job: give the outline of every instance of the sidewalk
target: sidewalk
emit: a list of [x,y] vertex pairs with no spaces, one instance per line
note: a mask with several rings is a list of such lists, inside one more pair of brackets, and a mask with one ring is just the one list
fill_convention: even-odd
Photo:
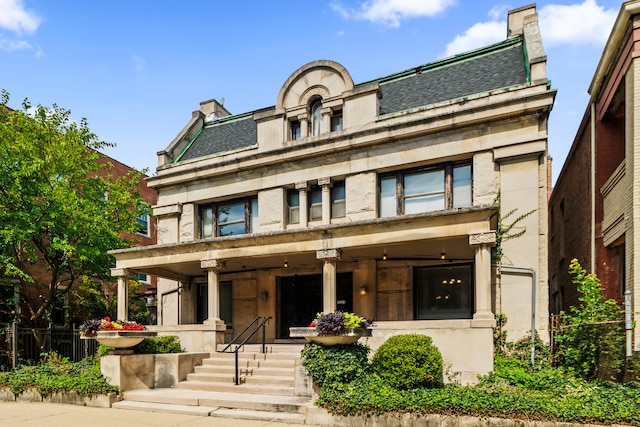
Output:
[[280,423],[269,421],[240,420],[236,419],[162,413],[109,408],[98,408],[75,405],[32,402],[0,402],[0,426],[35,427],[63,427],[89,425],[93,427],[128,427],[147,426],[162,427],[166,426],[197,427],[201,426],[214,427],[261,427],[265,426],[274,427],[291,427],[291,424]]

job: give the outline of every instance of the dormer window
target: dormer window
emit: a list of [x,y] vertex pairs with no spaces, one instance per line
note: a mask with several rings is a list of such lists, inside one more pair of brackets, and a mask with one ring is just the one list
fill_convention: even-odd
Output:
[[322,115],[321,111],[322,107],[322,100],[318,98],[310,104],[310,113],[311,119],[310,123],[311,135],[314,136],[320,135],[321,131],[322,123]]

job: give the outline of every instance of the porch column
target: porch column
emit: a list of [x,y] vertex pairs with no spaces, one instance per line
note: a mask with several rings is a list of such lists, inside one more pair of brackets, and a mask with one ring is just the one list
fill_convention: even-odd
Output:
[[318,184],[322,189],[322,224],[326,225],[330,224],[331,220],[331,178],[318,178]]
[[223,323],[220,318],[219,295],[219,271],[225,269],[225,262],[218,259],[201,260],[201,268],[206,269],[207,271],[208,286],[207,290],[208,302],[208,315],[207,320],[204,321],[205,324],[212,324]]
[[321,259],[324,261],[323,270],[323,312],[326,313],[334,312],[337,308],[337,298],[336,269],[337,261],[341,259],[341,250],[336,248],[337,249],[325,249],[317,251],[316,259]]
[[299,191],[299,223],[301,228],[306,228],[308,225],[308,210],[309,212],[308,203],[308,184],[305,180],[304,182],[299,182],[295,184],[295,188]]
[[118,282],[117,289],[117,320],[128,321],[128,280],[132,273],[128,269],[118,268],[111,268],[111,274],[113,277],[117,277]]
[[474,282],[475,286],[475,308],[472,325],[478,327],[495,327],[495,316],[491,309],[491,247],[495,245],[496,241],[496,236],[495,232],[484,232],[486,233],[469,234],[469,244],[475,249],[475,278]]

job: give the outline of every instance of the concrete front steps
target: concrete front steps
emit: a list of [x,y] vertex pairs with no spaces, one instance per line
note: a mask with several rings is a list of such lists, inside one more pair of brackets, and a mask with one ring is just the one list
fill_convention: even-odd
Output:
[[306,377],[300,376],[300,351],[303,345],[268,345],[266,353],[259,353],[260,347],[256,345],[248,345],[238,354],[240,384],[235,386],[235,355],[231,353],[212,353],[210,358],[204,359],[202,365],[195,367],[195,372],[188,374],[186,379],[170,389],[155,389],[133,390],[124,392],[124,400],[113,404],[113,408],[119,408],[209,416],[272,421],[295,424],[305,424],[306,414],[318,410],[312,404]]

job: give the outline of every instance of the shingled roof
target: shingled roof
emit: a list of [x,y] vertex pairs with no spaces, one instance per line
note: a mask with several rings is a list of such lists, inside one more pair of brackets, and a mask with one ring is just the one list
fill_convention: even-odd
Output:
[[[419,66],[402,72],[359,84],[360,86],[376,82],[380,85],[381,94],[379,115],[383,115],[496,90],[526,83],[528,80],[526,60],[521,35],[484,48],[435,62]],[[254,146],[257,144],[257,125],[253,118],[254,113],[273,108],[269,108],[223,118],[207,124],[193,139],[187,147],[174,162],[180,162]]]

